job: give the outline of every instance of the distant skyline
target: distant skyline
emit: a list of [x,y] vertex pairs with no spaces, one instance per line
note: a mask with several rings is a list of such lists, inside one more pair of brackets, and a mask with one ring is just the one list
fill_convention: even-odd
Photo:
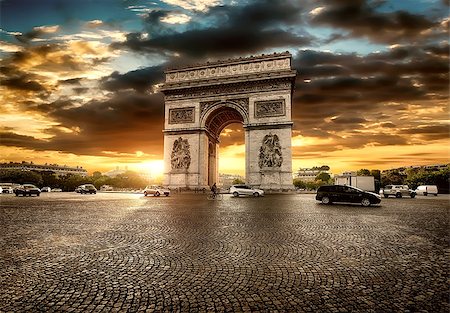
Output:
[[[289,51],[293,56],[293,66],[298,72],[292,106],[294,126],[293,131],[293,168],[329,165],[333,173],[364,168],[385,169],[403,166],[448,163],[450,158],[449,120],[449,0],[371,0],[308,0],[304,1],[236,0],[100,0],[96,1],[42,0],[1,0],[0,5],[0,72],[2,107],[0,114],[0,162],[29,161],[83,166],[90,172],[111,170],[118,166],[140,171],[162,172],[164,108],[163,96],[157,89],[164,81],[164,69],[201,62],[267,53]],[[234,124],[222,131],[219,172],[244,174],[244,138],[242,126]]]

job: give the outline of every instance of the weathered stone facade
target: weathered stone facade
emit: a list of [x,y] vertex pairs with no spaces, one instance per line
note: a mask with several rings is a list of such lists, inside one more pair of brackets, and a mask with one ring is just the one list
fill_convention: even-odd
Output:
[[[238,122],[243,124],[245,130],[246,160],[246,183],[266,189],[292,189],[291,135],[292,131],[291,104],[296,71],[291,68],[291,55],[287,52],[222,61],[166,71],[166,83],[162,88],[165,98],[164,158],[165,164],[164,184],[170,187],[200,188],[209,186],[218,180],[218,149],[220,132],[229,124]],[[187,145],[190,162],[185,161]]]

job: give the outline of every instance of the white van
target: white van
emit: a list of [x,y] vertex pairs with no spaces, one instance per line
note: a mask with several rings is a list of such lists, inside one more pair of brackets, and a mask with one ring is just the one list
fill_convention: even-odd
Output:
[[429,194],[434,194],[436,197],[438,193],[437,185],[421,185],[420,187],[419,185],[415,191],[417,195],[422,195],[426,196]]

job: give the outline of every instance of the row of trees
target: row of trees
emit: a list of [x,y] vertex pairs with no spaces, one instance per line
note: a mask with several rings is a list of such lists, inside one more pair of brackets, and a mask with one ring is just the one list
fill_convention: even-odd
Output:
[[[414,168],[408,169],[404,172],[396,171],[388,171],[383,173],[379,170],[361,169],[357,171],[357,176],[374,176],[376,185],[384,186],[393,184],[398,185],[408,185],[411,189],[415,189],[421,185],[436,185],[440,193],[449,193],[450,177],[450,169],[449,167],[436,171],[432,171],[421,168]],[[333,184],[333,181],[328,173],[322,172],[316,176],[315,180],[306,182],[299,179],[294,179],[293,183],[296,188],[305,189],[317,189],[319,186],[327,184]]]
[[15,183],[19,184],[30,183],[35,185],[41,188],[45,186],[53,188],[60,188],[64,191],[73,191],[79,185],[88,183],[93,184],[98,189],[103,185],[109,185],[118,188],[129,188],[140,189],[145,187],[148,183],[148,181],[135,172],[129,171],[112,178],[101,174],[100,172],[94,172],[92,176],[88,176],[84,177],[79,175],[72,174],[62,175],[56,175],[52,172],[21,171],[17,170],[4,170],[0,172],[0,182],[7,183]]

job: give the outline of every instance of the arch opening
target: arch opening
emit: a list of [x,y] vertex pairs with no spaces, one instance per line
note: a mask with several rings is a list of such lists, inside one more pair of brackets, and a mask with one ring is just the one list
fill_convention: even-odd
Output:
[[239,111],[232,107],[224,105],[217,108],[208,115],[204,125],[207,130],[209,136],[208,141],[208,185],[219,184],[219,148],[222,131],[227,127],[236,124],[244,125],[244,118]]

